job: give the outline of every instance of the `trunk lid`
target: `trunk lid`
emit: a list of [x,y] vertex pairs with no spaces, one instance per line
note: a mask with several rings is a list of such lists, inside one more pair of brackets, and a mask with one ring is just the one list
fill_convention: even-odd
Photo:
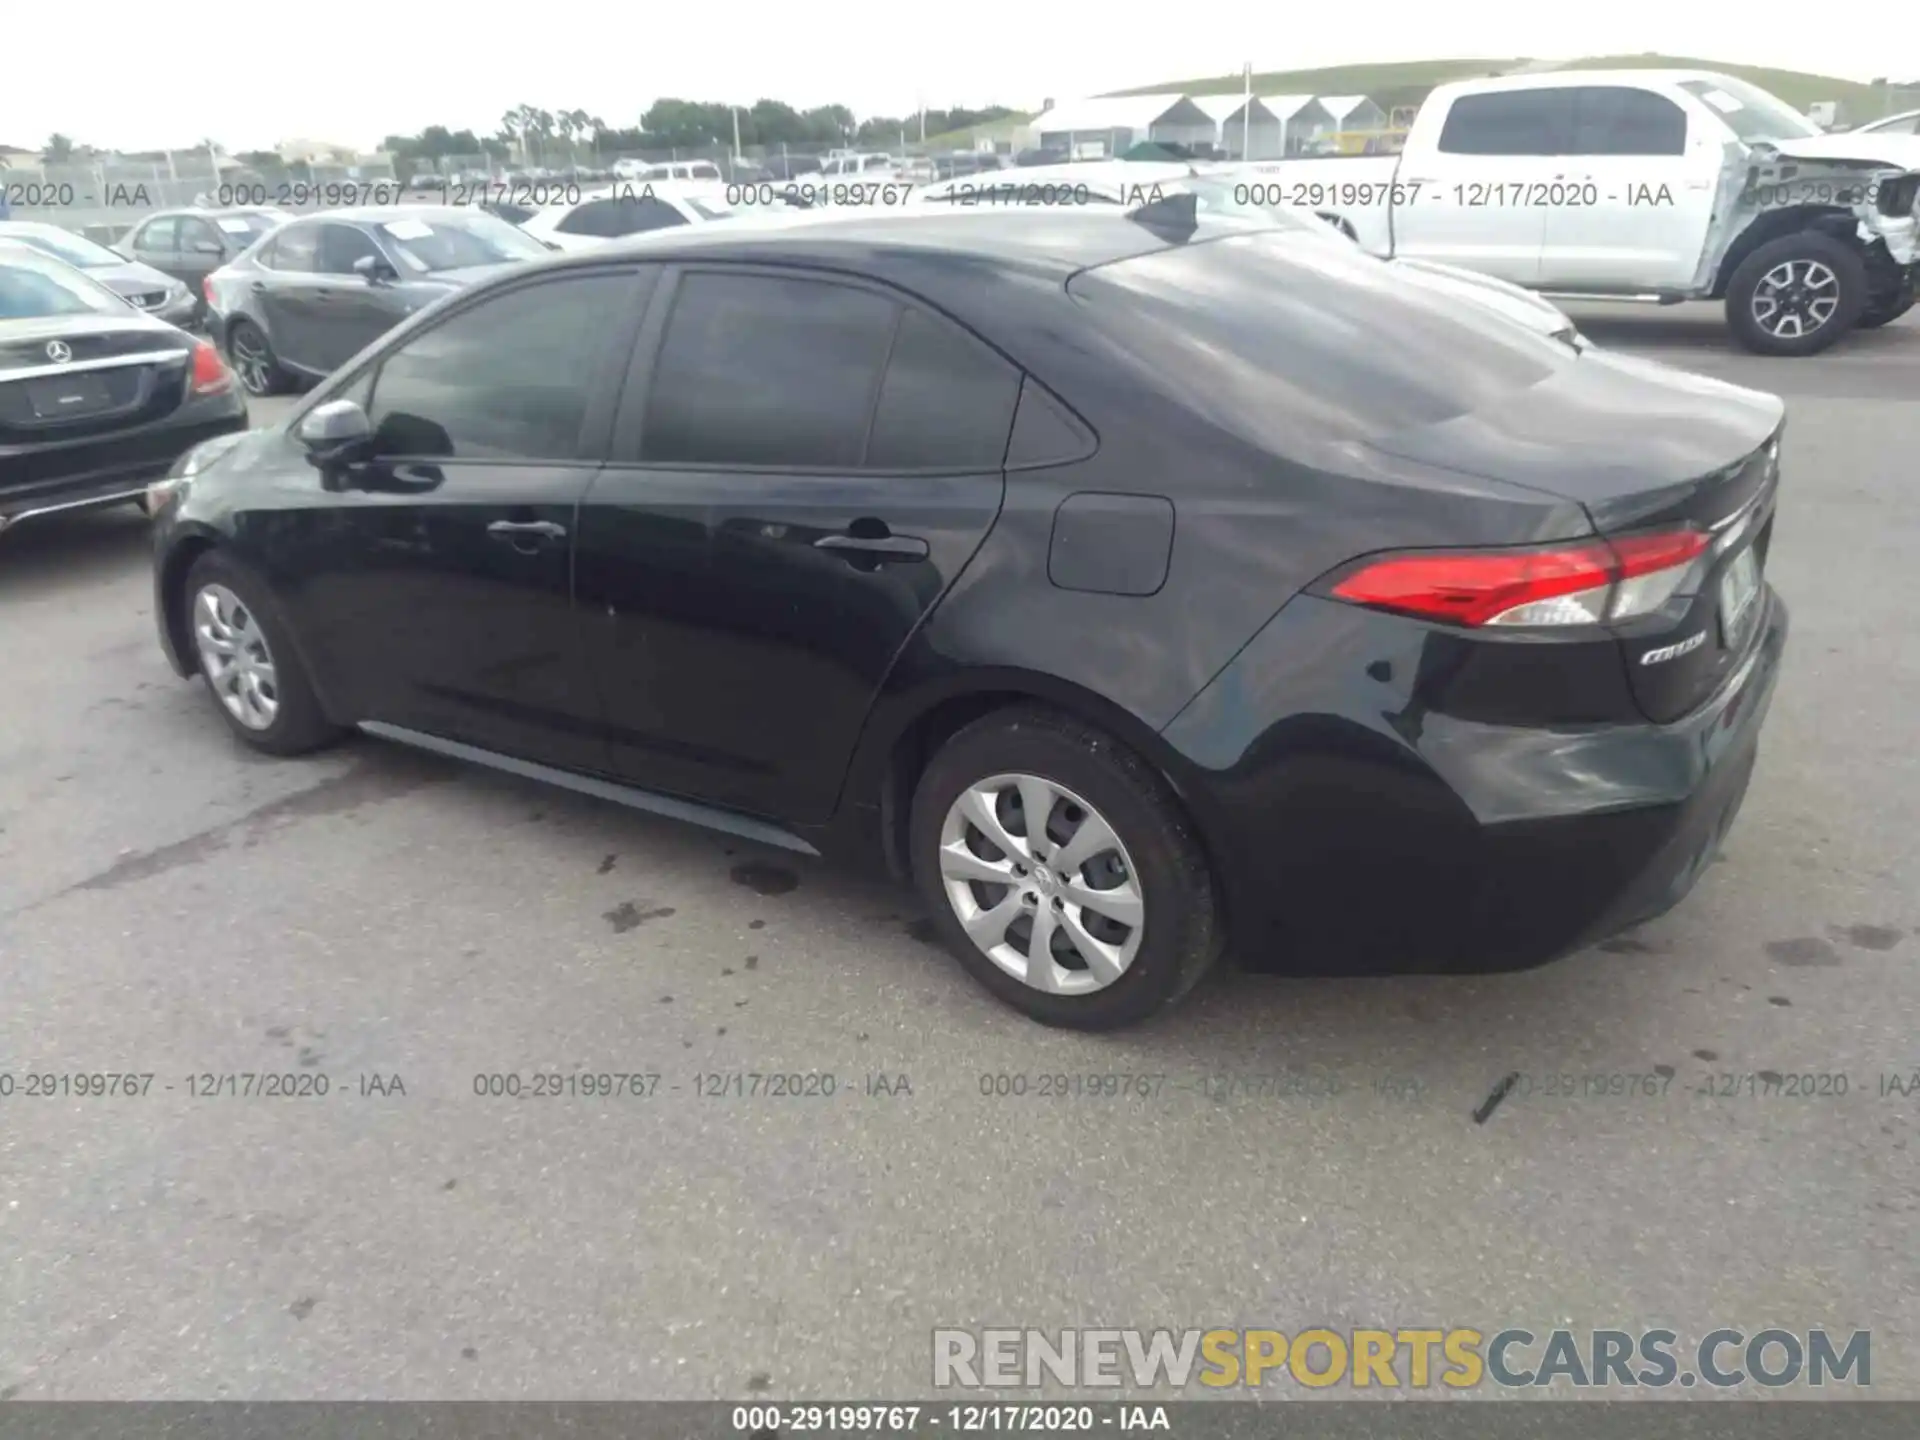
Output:
[[1608,352],[1588,352],[1575,364],[1508,400],[1440,424],[1376,439],[1373,447],[1394,455],[1541,489],[1580,503],[1601,535],[1610,538],[1686,527],[1705,532],[1711,541],[1671,600],[1656,613],[1614,627],[1632,694],[1647,718],[1661,724],[1677,719],[1708,699],[1743,662],[1764,630],[1764,572],[1778,483],[1778,447],[1785,406],[1773,396]]
[[103,317],[63,316],[0,325],[0,446],[67,444],[112,434],[156,421],[179,407],[185,396],[194,341],[183,332],[161,323]]

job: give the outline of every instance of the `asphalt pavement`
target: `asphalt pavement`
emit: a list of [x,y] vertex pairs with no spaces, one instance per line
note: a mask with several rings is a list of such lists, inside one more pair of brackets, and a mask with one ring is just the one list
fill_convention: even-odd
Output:
[[[1762,361],[1731,352],[1715,311],[1579,308],[1595,339],[1784,394],[1790,409],[1771,579],[1793,605],[1795,630],[1749,799],[1723,856],[1683,907],[1629,937],[1517,977],[1333,981],[1218,975],[1166,1022],[1109,1038],[1051,1033],[997,1006],[928,941],[912,896],[695,830],[366,740],[296,763],[256,758],[231,741],[202,690],[168,671],[154,641],[144,523],[131,510],[39,522],[0,540],[0,1074],[14,1091],[0,1098],[0,1399],[921,1397],[931,1391],[931,1330],[949,1326],[1395,1327],[1872,1328],[1874,1395],[1920,1397],[1919,1095],[1882,1092],[1920,1069],[1920,791],[1915,556],[1920,553],[1920,322],[1910,319],[1811,361]],[[650,1096],[532,1098],[535,1071],[659,1075]],[[28,1097],[29,1074],[151,1074],[144,1095]],[[1038,1096],[1050,1074],[1165,1076],[1150,1097]],[[325,1096],[240,1098],[223,1076],[285,1073]],[[832,1095],[751,1096],[750,1074],[832,1076]],[[1612,1076],[1657,1076],[1632,1097],[1610,1093]]]

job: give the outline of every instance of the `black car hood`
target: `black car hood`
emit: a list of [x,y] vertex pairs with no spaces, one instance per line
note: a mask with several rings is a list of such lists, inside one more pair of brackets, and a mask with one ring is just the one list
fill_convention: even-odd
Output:
[[1582,504],[1603,533],[1692,511],[1700,487],[1758,449],[1779,430],[1785,411],[1779,397],[1647,361],[1603,351],[1590,351],[1545,379],[1473,411],[1435,424],[1372,438],[1370,448],[1399,458],[1521,485]]

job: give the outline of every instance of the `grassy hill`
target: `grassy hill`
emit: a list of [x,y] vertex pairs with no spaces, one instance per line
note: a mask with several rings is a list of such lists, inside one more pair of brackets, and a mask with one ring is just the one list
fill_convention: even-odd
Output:
[[[1796,71],[1737,65],[1706,59],[1645,54],[1585,58],[1566,62],[1533,62],[1523,59],[1464,59],[1349,66],[1255,74],[1252,85],[1256,93],[1303,94],[1365,94],[1384,107],[1418,104],[1434,86],[1449,81],[1509,73],[1527,66],[1544,69],[1674,68],[1712,70],[1742,78],[1772,92],[1801,110],[1818,101],[1838,100],[1862,120],[1879,115],[1882,92],[1867,83]],[[1168,82],[1115,93],[1134,94],[1170,91],[1193,94],[1236,93],[1245,85],[1240,74]]]
[[[1706,59],[1648,54],[1582,58],[1564,63],[1475,58],[1370,64],[1256,73],[1252,79],[1255,93],[1328,95],[1365,94],[1390,111],[1394,106],[1417,105],[1435,86],[1449,81],[1509,73],[1524,67],[1560,69],[1669,68],[1715,70],[1742,78],[1775,94],[1801,110],[1818,101],[1839,101],[1856,124],[1911,103],[1889,104],[1886,92],[1862,82],[1796,71],[1729,64]],[[1244,88],[1244,79],[1238,73],[1169,81],[1110,93],[1131,94],[1170,92],[1193,94],[1238,93]],[[958,131],[928,139],[933,148],[970,148],[976,138],[1007,139],[1031,118],[1023,116],[971,131]]]

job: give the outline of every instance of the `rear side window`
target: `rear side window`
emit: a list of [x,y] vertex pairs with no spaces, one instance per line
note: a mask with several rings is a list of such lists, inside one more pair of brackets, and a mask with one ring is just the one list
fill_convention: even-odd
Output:
[[904,470],[954,468],[994,471],[1004,464],[1021,378],[1017,370],[957,326],[916,309],[902,310],[883,381],[863,468]]
[[1578,359],[1555,342],[1514,323],[1505,314],[1405,280],[1362,251],[1298,232],[1265,232],[1161,251],[1080,273],[1069,285],[1088,318],[1136,368],[1138,380],[1178,399],[1187,409],[1273,452],[1298,455],[1318,443],[1328,465],[1340,464],[1339,447],[1433,425],[1511,400]]
[[1581,155],[1676,156],[1685,154],[1688,117],[1678,105],[1663,96],[1638,88],[1594,86],[1575,89],[1572,138],[1568,153]]
[[1566,154],[1572,128],[1572,90],[1565,87],[1465,95],[1451,103],[1437,147],[1443,153],[1475,155],[1542,156]]
[[644,420],[643,461],[664,464],[717,464],[753,467],[854,469],[861,463],[874,404],[895,330],[897,305],[877,294],[847,286],[759,274],[692,273],[682,278],[659,354]]
[[176,217],[164,217],[148,223],[135,237],[134,248],[149,251],[173,251],[177,246],[178,221]]
[[261,264],[277,271],[301,273],[314,272],[318,267],[318,249],[319,227],[313,224],[301,224],[288,227],[273,240],[259,257]]

